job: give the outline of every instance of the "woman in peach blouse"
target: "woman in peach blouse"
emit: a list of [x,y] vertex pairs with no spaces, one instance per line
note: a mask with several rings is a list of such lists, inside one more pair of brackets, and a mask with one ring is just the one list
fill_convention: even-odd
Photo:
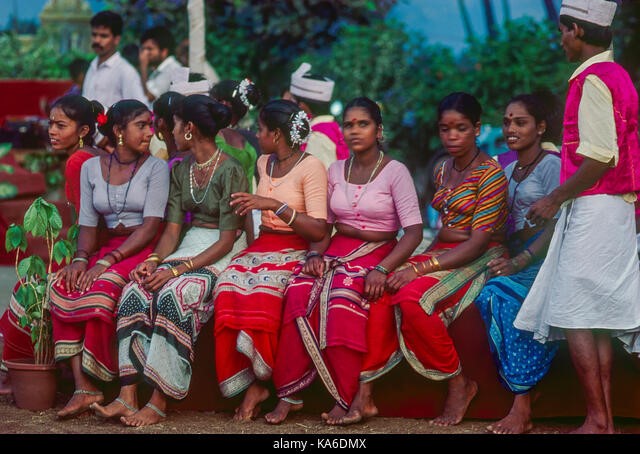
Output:
[[260,403],[268,397],[268,390],[260,382],[271,378],[280,326],[284,288],[294,268],[304,257],[310,242],[318,242],[324,237],[327,213],[327,176],[323,164],[316,158],[299,150],[310,131],[308,119],[295,103],[283,100],[276,100],[268,103],[260,112],[258,138],[263,154],[256,162],[260,177],[256,195],[241,193],[232,194],[232,204],[240,215],[250,214],[253,209],[262,210],[262,221],[258,238],[246,249],[235,257],[219,277],[214,294],[215,342],[216,369],[221,392],[227,398],[246,391],[243,402],[236,412],[234,420],[247,421],[257,417]]

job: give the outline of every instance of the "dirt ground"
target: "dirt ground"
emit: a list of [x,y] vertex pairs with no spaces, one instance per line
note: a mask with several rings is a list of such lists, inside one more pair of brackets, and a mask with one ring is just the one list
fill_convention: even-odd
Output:
[[[250,423],[240,424],[233,422],[231,413],[183,411],[170,410],[168,419],[157,425],[139,428],[128,428],[115,421],[105,421],[89,413],[85,413],[74,419],[61,421],[56,419],[55,412],[63,406],[65,396],[59,395],[55,409],[35,412],[19,409],[13,404],[11,396],[0,396],[0,434],[195,434],[214,434],[289,435],[300,434],[304,435],[323,434],[329,436],[341,434],[364,436],[379,434],[443,434],[454,435],[487,433],[485,429],[490,421],[478,420],[468,420],[454,427],[442,428],[429,425],[427,420],[417,419],[376,417],[359,424],[346,427],[326,426],[317,415],[302,412],[291,415],[283,425],[275,426],[267,424],[262,417]],[[534,420],[535,426],[531,434],[557,434],[566,433],[580,424],[581,420],[577,419]],[[640,434],[640,420],[633,419],[616,420],[618,432],[628,434]]]

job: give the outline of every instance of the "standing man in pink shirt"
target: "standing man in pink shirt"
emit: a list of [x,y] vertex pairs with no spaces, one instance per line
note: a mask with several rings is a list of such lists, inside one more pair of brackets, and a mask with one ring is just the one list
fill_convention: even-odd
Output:
[[514,323],[515,328],[534,332],[534,338],[542,342],[566,338],[573,363],[582,386],[587,407],[585,423],[574,433],[614,433],[610,398],[612,353],[611,337],[618,337],[630,352],[640,351],[637,334],[640,330],[640,273],[636,251],[634,203],[640,190],[640,146],[638,142],[638,95],[627,72],[613,61],[611,24],[618,4],[604,0],[562,0],[559,25],[562,46],[569,61],[581,63],[570,78],[565,111],[560,186],[532,206],[527,218],[535,224],[545,223],[561,210],[547,257]]

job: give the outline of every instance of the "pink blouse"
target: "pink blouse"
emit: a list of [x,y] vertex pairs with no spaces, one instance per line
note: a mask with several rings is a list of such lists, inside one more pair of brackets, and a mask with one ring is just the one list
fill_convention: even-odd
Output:
[[329,206],[327,222],[332,223],[336,222],[362,230],[381,231],[385,232],[396,231],[401,227],[405,228],[412,225],[423,224],[416,191],[411,175],[405,165],[395,160],[389,162],[369,184],[347,184],[345,180],[345,166],[348,160],[340,160],[331,164],[328,170],[328,194]]

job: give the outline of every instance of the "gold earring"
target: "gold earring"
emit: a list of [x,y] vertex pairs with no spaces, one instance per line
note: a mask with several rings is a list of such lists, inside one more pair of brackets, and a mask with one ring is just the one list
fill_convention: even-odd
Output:
[[160,132],[157,133],[158,138],[162,141],[164,141],[164,138],[162,133]]
[[84,143],[83,138],[81,135],[79,138],[78,146],[79,148],[83,148],[84,147]]
[[186,134],[185,132],[184,139],[188,141],[192,139],[192,134],[191,132],[187,132]]
[[118,136],[118,144],[119,146],[123,146],[124,145],[123,136],[124,135],[120,134]]

